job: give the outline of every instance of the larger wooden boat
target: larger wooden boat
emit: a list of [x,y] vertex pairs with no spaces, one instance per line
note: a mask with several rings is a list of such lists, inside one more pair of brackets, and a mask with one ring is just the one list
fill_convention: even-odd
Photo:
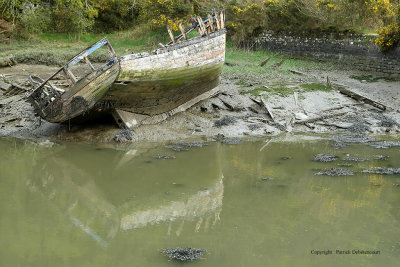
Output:
[[[167,117],[185,109],[199,101],[210,96],[210,90],[218,86],[225,57],[226,33],[224,25],[224,14],[221,12],[204,20],[200,18],[192,19],[193,25],[185,31],[181,25],[182,34],[175,38],[169,29],[169,32],[173,41],[150,54],[146,53],[134,54],[123,56],[120,60],[120,75],[102,100],[115,109],[114,115],[119,123],[125,127],[131,127],[137,124],[152,123],[160,121]],[[198,30],[198,37],[187,39],[188,32],[194,29]]]

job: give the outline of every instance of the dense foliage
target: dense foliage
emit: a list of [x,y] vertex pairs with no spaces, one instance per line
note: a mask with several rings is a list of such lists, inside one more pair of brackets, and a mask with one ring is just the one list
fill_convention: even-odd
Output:
[[195,15],[203,16],[211,12],[211,8],[224,9],[227,14],[227,25],[231,39],[237,43],[258,35],[262,32],[268,30],[276,32],[290,32],[294,34],[307,34],[324,31],[335,32],[370,30],[378,30],[379,37],[376,42],[384,51],[397,43],[399,38],[399,24],[396,20],[399,16],[399,2],[395,0],[0,0],[0,17],[19,25],[22,34],[26,35],[44,32],[73,32],[77,33],[90,32],[107,32],[118,30],[131,29],[140,25],[146,25],[154,29],[165,27],[167,23],[176,31],[179,22],[186,22],[189,17]]

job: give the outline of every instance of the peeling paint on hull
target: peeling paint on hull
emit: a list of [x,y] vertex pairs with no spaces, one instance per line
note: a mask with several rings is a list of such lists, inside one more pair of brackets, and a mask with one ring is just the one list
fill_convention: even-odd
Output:
[[113,107],[131,112],[150,115],[157,115],[171,110],[195,97],[216,87],[219,83],[220,76],[225,58],[225,43],[226,41],[225,30],[221,30],[204,37],[199,37],[161,49],[154,51],[154,54],[149,56],[131,55],[122,57],[120,63],[121,69],[119,77],[112,87],[107,93],[103,99],[104,101],[111,102]]

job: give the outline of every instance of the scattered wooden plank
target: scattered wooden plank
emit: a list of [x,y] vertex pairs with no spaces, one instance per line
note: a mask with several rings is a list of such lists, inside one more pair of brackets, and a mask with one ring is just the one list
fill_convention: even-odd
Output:
[[21,100],[22,98],[22,96],[20,95],[16,95],[14,96],[13,96],[0,100],[0,106],[2,106],[8,104],[12,102]]
[[277,62],[276,67],[280,68],[279,67],[287,60],[285,59],[281,60],[278,64]]
[[12,96],[24,93],[28,91],[29,91],[29,89],[21,86],[17,84],[13,83],[11,83],[12,86],[6,91],[4,93],[5,96]]
[[306,75],[304,73],[294,70],[288,69],[289,72],[299,75]]
[[332,88],[332,85],[330,81],[329,76],[327,76],[327,87]]
[[332,123],[325,123],[321,122],[316,124],[318,125],[330,127],[335,127],[341,129],[347,129],[350,127],[348,126],[344,126]]
[[14,120],[18,119],[18,116],[14,114],[11,114],[0,118],[0,124],[3,124],[10,121],[14,121]]
[[3,81],[0,80],[0,88],[3,90],[7,91],[12,85]]
[[161,122],[170,117],[180,112],[183,112],[197,103],[208,98],[214,97],[220,93],[220,89],[221,88],[217,87],[213,89],[200,95],[169,111],[153,116],[138,114],[121,110],[115,110],[113,113],[114,118],[119,126],[122,128],[127,128],[131,129],[135,127],[139,127],[141,125],[155,124]]
[[320,121],[331,118],[342,116],[347,114],[347,112],[342,112],[340,113],[336,113],[327,115],[323,115],[312,118],[305,120],[296,121],[295,123],[298,124],[305,124],[303,125],[310,123],[317,122],[315,121]]
[[266,110],[268,115],[270,116],[273,122],[275,122],[275,119],[273,114],[271,110],[262,96],[259,97],[259,98],[262,104]]
[[268,63],[273,56],[274,55],[272,55],[268,57],[260,63],[261,68],[262,67],[267,63]]
[[377,108],[382,110],[386,110],[387,108],[386,106],[380,103],[366,97],[360,95],[352,91],[339,86],[338,86],[336,87],[335,88],[340,91],[339,92],[356,100],[373,106]]

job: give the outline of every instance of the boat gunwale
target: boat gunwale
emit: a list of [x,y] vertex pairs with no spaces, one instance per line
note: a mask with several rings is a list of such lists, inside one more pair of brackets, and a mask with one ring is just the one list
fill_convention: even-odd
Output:
[[125,55],[120,57],[120,64],[125,61],[140,59],[148,57],[155,56],[174,51],[193,45],[218,37],[224,34],[226,34],[226,28],[210,33],[207,35],[194,37],[194,38],[186,40],[173,44],[151,51],[151,53],[144,52]]

